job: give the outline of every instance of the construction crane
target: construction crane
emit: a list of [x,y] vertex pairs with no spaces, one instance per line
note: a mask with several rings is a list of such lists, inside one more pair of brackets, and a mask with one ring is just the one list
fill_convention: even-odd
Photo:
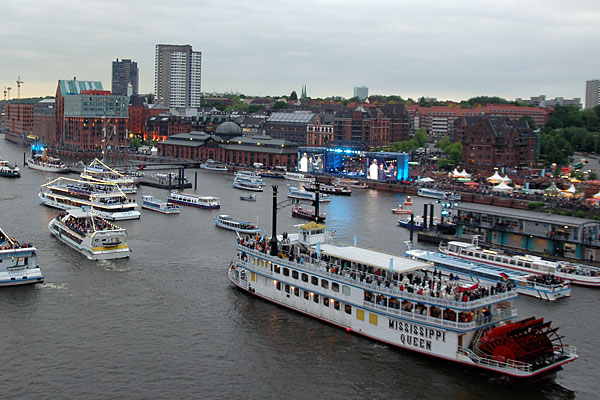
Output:
[[18,101],[20,104],[20,94],[21,84],[25,83],[22,81],[21,80],[19,75],[18,78],[16,82],[17,83],[18,95]]
[[7,98],[7,87],[4,87],[3,93],[4,95],[4,101],[6,104]]
[[5,90],[5,95],[6,93],[8,94],[8,98],[6,99],[10,100],[10,91],[13,89],[10,87],[6,87]]

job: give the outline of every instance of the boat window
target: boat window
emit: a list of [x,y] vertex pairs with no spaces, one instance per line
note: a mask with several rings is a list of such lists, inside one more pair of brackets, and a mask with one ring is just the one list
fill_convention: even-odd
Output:
[[308,282],[308,275],[304,273],[303,272],[301,278],[303,282]]
[[281,290],[281,282],[277,281],[276,280],[275,285],[277,290]]
[[352,306],[348,304],[345,305],[345,309],[344,311],[348,314],[352,314]]
[[295,287],[294,286],[293,291],[294,295],[297,297],[299,297],[299,292],[300,292],[299,288]]
[[515,265],[516,264],[516,260],[512,259],[511,258],[510,263],[511,265]]
[[297,279],[299,278],[299,274],[298,271],[294,270],[292,272],[292,277],[293,279]]
[[323,279],[321,281],[321,286],[322,288],[327,289],[329,288],[329,284],[327,280]]
[[314,276],[312,276],[311,279],[311,283],[314,285],[318,285],[318,278]]
[[335,292],[339,292],[339,284],[335,282],[332,282],[332,284],[331,289]]
[[289,276],[289,269],[284,267],[283,270],[283,275],[285,276]]
[[365,291],[364,294],[364,300],[368,302],[373,302],[373,294],[371,292],[367,291]]
[[315,303],[319,303],[319,295],[315,293],[314,295],[313,293],[313,300]]
[[335,301],[334,299],[333,304],[334,309],[339,311],[340,309],[340,302],[336,300]]
[[281,269],[281,267],[279,265],[275,265],[274,268],[274,272],[278,274],[282,271],[280,271]]
[[532,264],[528,262],[526,264],[525,262],[525,267],[530,268],[532,268]]
[[323,300],[323,304],[325,307],[329,307],[329,303],[330,299],[326,297],[324,297]]
[[308,300],[309,298],[309,292],[307,291],[303,291],[303,296],[305,300]]
[[523,262],[522,261],[518,261],[517,265],[519,266],[523,266]]
[[290,285],[288,284],[286,284],[284,289],[286,293],[290,293]]
[[342,293],[347,296],[350,296],[351,292],[350,287],[349,287],[345,285],[343,285],[342,288]]

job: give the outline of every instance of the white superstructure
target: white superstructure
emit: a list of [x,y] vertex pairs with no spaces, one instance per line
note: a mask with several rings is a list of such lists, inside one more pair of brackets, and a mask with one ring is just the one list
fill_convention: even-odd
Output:
[[11,286],[35,283],[43,283],[44,277],[40,268],[37,264],[36,249],[32,244],[19,242],[14,238],[12,238],[0,228],[0,286]]

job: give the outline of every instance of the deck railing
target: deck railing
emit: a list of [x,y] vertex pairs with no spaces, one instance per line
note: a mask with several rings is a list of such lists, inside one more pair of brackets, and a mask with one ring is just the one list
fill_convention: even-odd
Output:
[[494,368],[515,371],[523,373],[530,373],[532,370],[532,364],[513,360],[509,360],[505,362],[500,361],[491,359],[491,358],[479,356],[469,349],[465,348],[459,346],[457,352],[468,357],[477,364],[489,366]]

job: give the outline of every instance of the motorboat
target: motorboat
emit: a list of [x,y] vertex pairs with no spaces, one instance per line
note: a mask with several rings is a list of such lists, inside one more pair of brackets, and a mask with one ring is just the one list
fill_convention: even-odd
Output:
[[235,231],[239,233],[250,234],[255,234],[260,232],[258,226],[248,221],[238,220],[229,215],[218,215],[214,217],[214,221],[216,226],[221,228],[230,230]]
[[168,201],[172,203],[176,203],[184,205],[202,208],[211,209],[215,209],[220,208],[220,199],[217,197],[202,195],[198,195],[180,192],[171,192],[170,196],[168,197]]
[[[313,207],[307,206],[295,205],[292,209],[292,217],[305,219],[310,220],[315,220],[315,211]],[[323,222],[326,218],[326,213],[322,212],[319,215],[318,222]]]
[[[310,192],[294,186],[288,186],[287,197],[295,199],[302,200],[314,201],[316,196],[315,192]],[[330,196],[326,194],[320,194],[319,199],[320,203],[330,202],[331,200]]]
[[142,198],[141,208],[142,208],[158,212],[165,214],[176,214],[180,213],[180,207],[170,202],[158,199],[153,196],[148,194],[144,194],[141,198]]

